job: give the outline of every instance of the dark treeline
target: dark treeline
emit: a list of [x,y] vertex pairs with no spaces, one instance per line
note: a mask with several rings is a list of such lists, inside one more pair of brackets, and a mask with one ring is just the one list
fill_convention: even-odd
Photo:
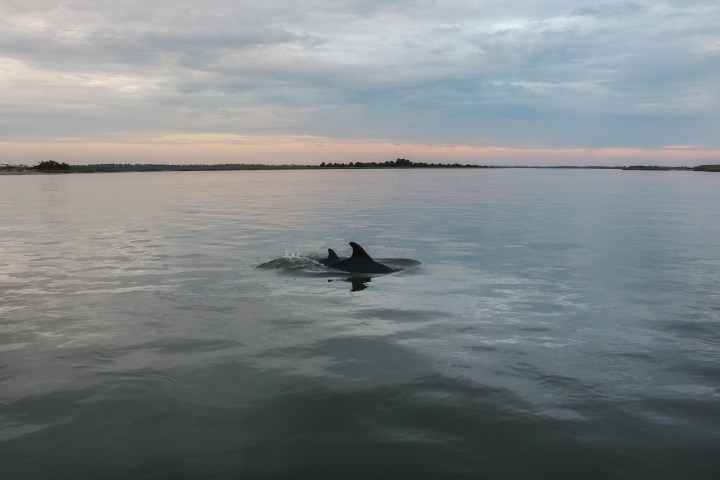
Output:
[[297,165],[231,164],[129,164],[102,164],[70,165],[66,163],[60,163],[52,160],[40,162],[37,166],[0,164],[0,172],[18,173],[27,172],[60,173],[94,173],[117,172],[148,172],[171,171],[212,171],[235,170],[268,170],[299,169],[320,168],[316,166]]
[[285,164],[278,165],[266,164],[133,164],[129,163],[115,164],[101,164],[71,165],[50,160],[41,162],[37,166],[30,167],[23,165],[6,165],[0,166],[0,170],[10,170],[15,171],[32,170],[50,173],[75,172],[80,173],[107,172],[142,172],[165,171],[213,171],[236,170],[271,170],[294,169],[325,169],[348,168],[496,168],[490,167],[466,164],[462,165],[458,163],[449,164],[414,162],[407,159],[399,158],[394,161],[378,162],[323,163],[319,165],[307,165]]
[[322,168],[495,168],[493,167],[467,164],[463,165],[458,163],[450,164],[442,164],[418,162],[413,162],[407,159],[399,158],[394,161],[378,162],[350,162],[346,164],[342,163],[321,163],[319,167]]
[[289,164],[279,165],[257,164],[202,164],[180,165],[154,164],[97,164],[72,166],[72,171],[83,172],[110,172],[133,171],[193,171],[271,169],[316,169],[339,168],[491,168],[489,167],[466,164],[441,164],[418,162],[413,162],[407,159],[398,158],[394,161],[376,162],[322,163],[318,165],[295,165]]
[[73,168],[68,164],[63,162],[59,162],[51,160],[47,160],[49,161],[44,161],[31,168],[34,170],[45,172],[70,172]]
[[212,171],[231,170],[286,169],[304,169],[311,168],[307,166],[289,165],[238,164],[133,164],[104,164],[72,165],[72,171],[77,172],[130,172],[175,171]]
[[720,172],[720,164],[701,165],[693,167],[673,167],[646,165],[635,165],[622,167],[612,166],[497,166],[477,165],[453,163],[453,164],[414,162],[407,159],[399,158],[394,161],[376,162],[322,163],[318,165],[304,165],[286,164],[280,165],[258,164],[135,164],[128,163],[120,164],[104,164],[70,165],[66,163],[50,160],[41,162],[34,166],[1,164],[0,172],[16,173],[29,172],[58,173],[130,172],[177,171],[213,171],[236,170],[269,170],[332,169],[364,169],[429,168],[531,168],[554,169],[613,169],[655,171],[699,171]]
[[693,167],[678,167],[656,166],[635,165],[631,166],[623,167],[623,170],[633,170],[656,171],[709,171],[716,172],[720,171],[720,164],[712,164],[710,165],[701,165]]

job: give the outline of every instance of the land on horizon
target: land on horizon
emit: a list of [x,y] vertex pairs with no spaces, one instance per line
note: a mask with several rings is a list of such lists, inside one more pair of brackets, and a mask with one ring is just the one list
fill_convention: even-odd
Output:
[[155,164],[150,163],[98,164],[74,165],[50,160],[42,162],[34,166],[4,164],[0,164],[0,174],[70,173],[148,172],[159,171],[216,171],[239,170],[280,170],[335,169],[388,169],[427,168],[448,169],[467,168],[474,169],[478,168],[495,169],[513,168],[564,169],[607,169],[661,171],[720,171],[720,164],[700,165],[691,167],[685,166],[663,166],[647,165],[613,166],[592,165],[588,166],[522,166],[432,163],[418,162],[413,162],[407,159],[399,158],[394,161],[376,162],[322,163],[318,165],[286,164]]

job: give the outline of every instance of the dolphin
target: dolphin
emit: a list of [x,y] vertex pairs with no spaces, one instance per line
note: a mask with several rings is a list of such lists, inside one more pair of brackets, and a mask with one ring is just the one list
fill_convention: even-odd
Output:
[[340,261],[339,257],[333,249],[328,249],[328,256],[326,259],[322,259],[318,260],[318,262],[326,266],[330,266],[339,261]]
[[[332,268],[354,273],[390,273],[397,270],[377,262],[371,258],[361,246],[354,242],[350,242],[353,251],[351,257],[326,265]],[[333,253],[332,250],[328,251]]]

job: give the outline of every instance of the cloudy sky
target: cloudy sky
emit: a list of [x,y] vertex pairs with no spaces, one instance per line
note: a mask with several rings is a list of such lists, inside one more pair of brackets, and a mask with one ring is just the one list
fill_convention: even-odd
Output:
[[200,163],[319,163],[323,161],[384,161],[403,156],[418,161],[494,164],[679,164],[720,163],[720,3],[716,0],[593,1],[573,0],[263,0],[0,0],[0,163],[32,163],[50,158],[75,163],[137,162]]

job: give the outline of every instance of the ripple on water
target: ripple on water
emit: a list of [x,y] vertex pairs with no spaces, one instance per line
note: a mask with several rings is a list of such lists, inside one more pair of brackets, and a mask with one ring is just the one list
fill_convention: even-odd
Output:
[[[477,171],[368,171],[214,172],[0,178],[0,203],[11,222],[0,225],[0,351],[0,478],[18,480],[64,477],[80,478],[486,478],[720,478],[718,455],[718,281],[718,177],[677,172],[664,175],[611,171],[484,169]],[[356,285],[317,263],[321,247],[356,240],[405,271]],[[286,250],[317,253],[279,259],[269,268],[253,268]]]

